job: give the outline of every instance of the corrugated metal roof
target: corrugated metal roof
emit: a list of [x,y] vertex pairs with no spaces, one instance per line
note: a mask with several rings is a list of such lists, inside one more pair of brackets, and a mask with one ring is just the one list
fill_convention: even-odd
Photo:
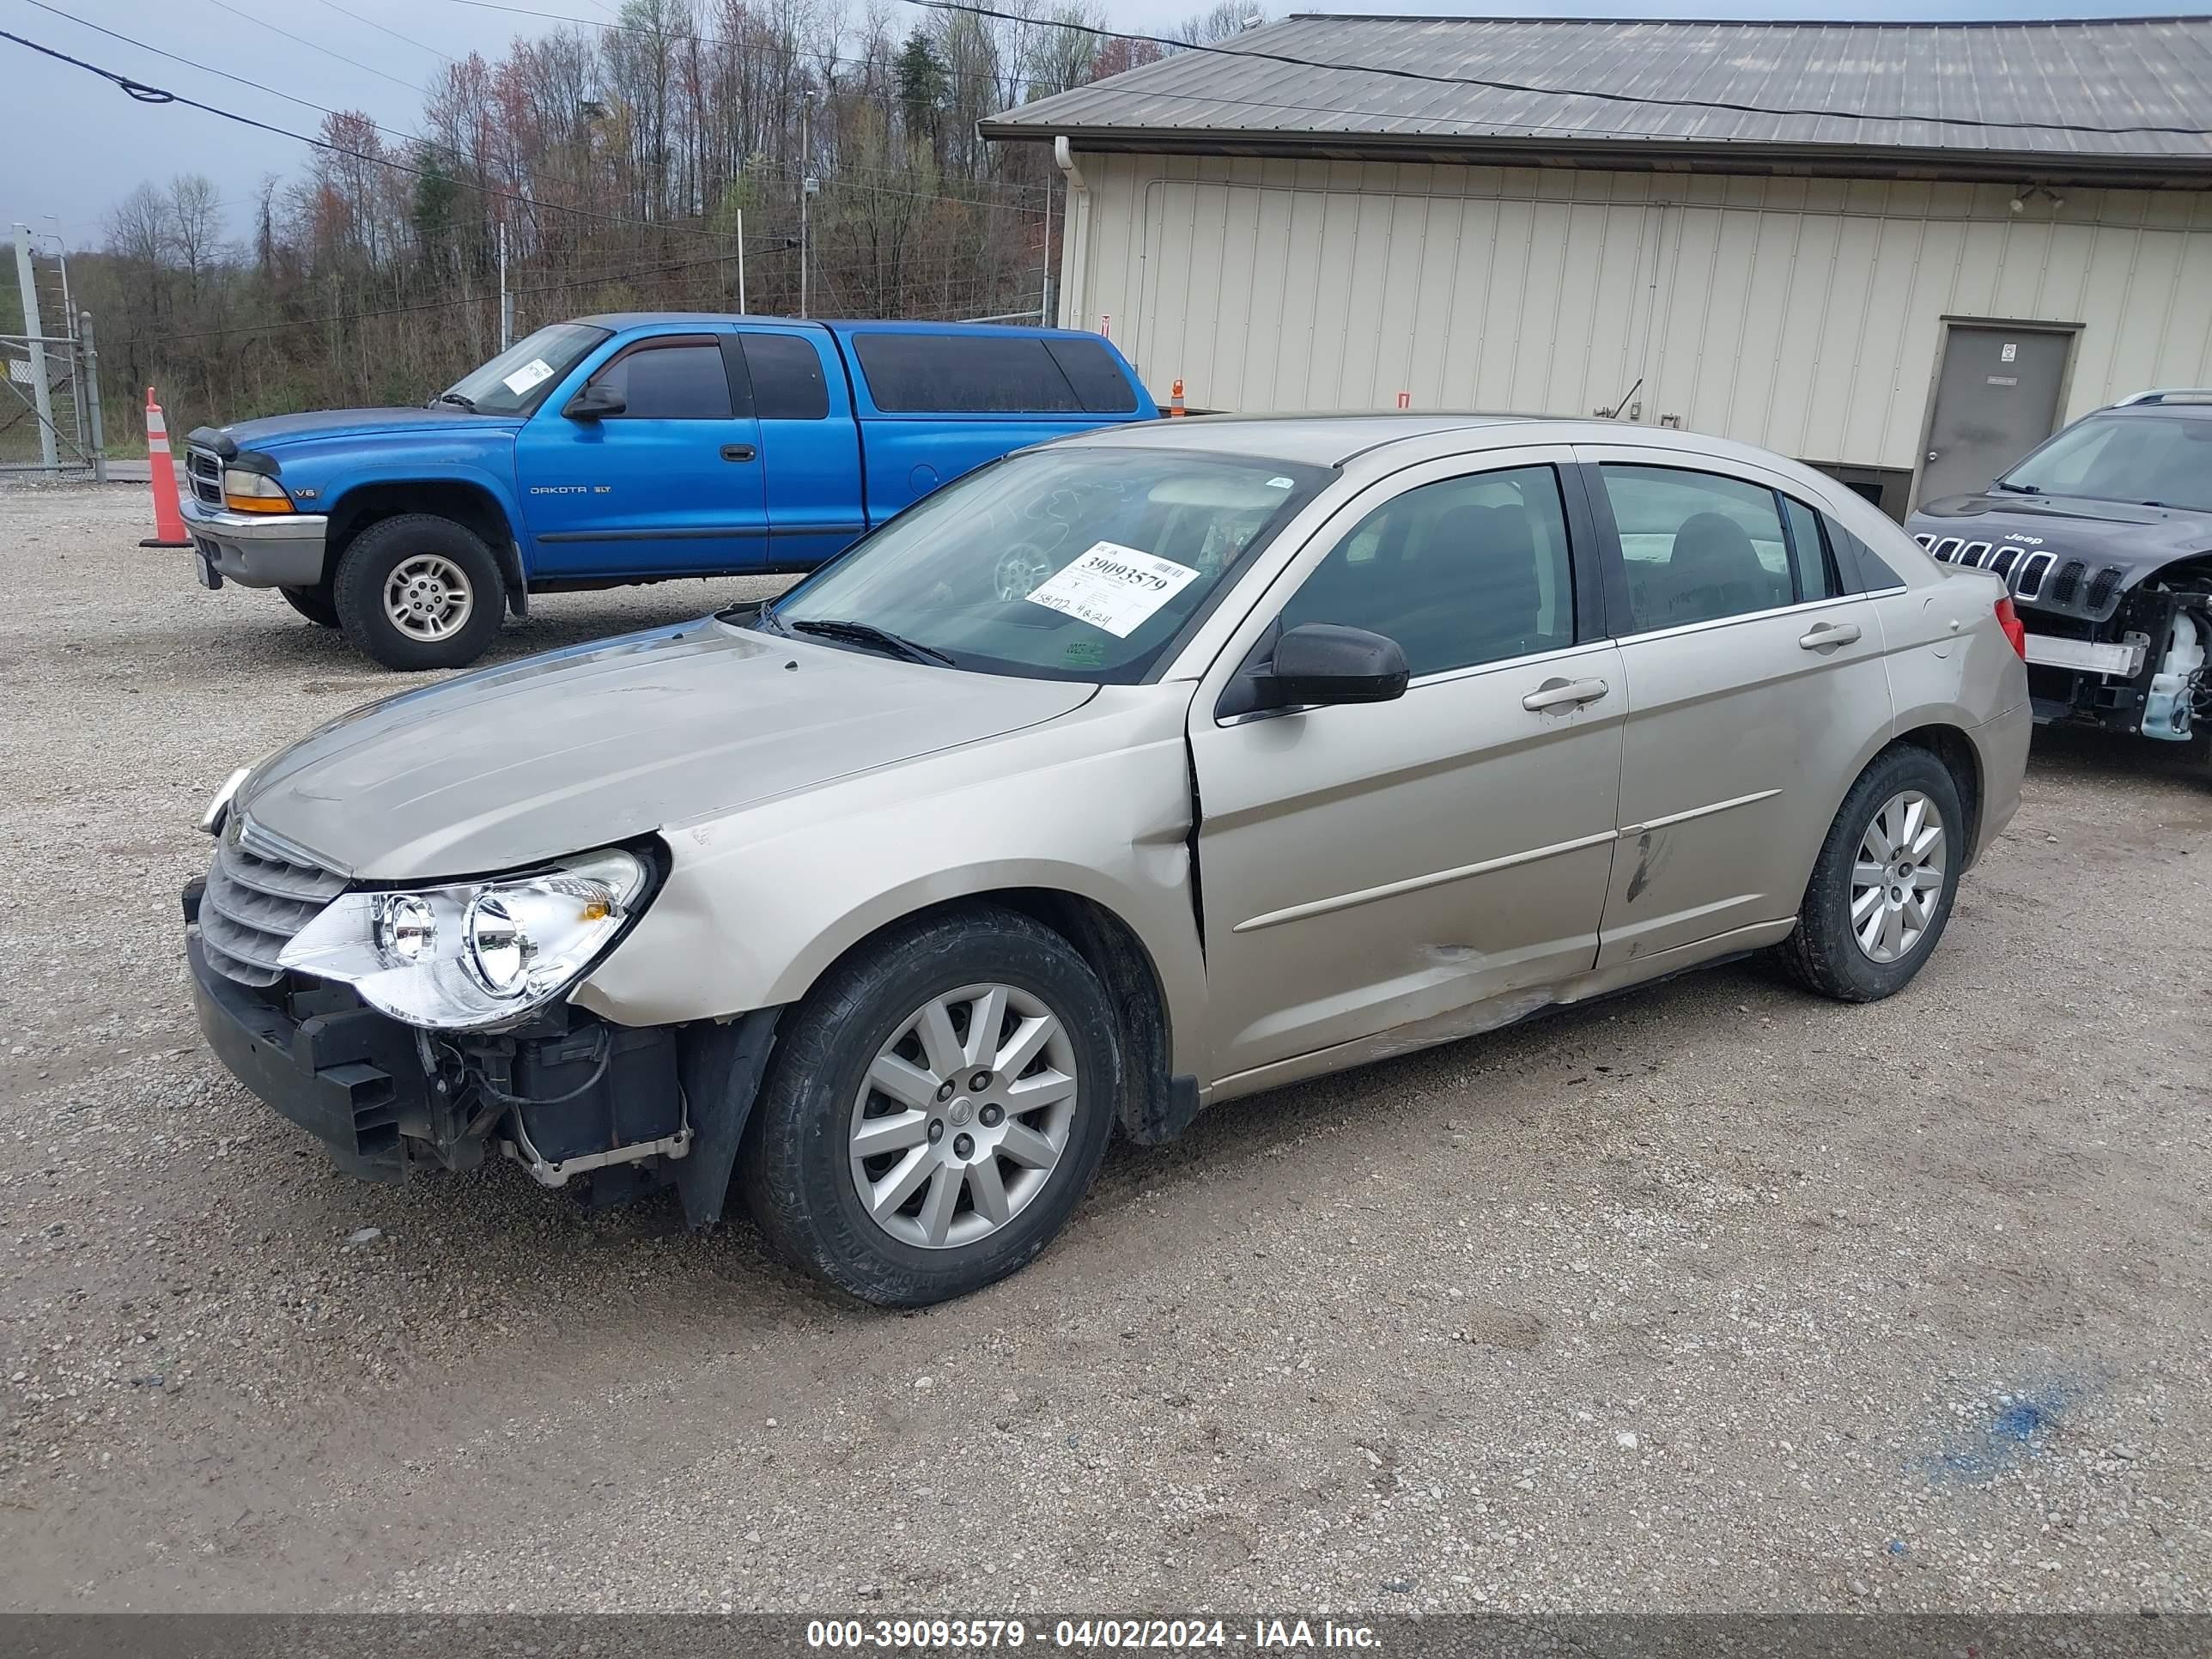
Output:
[[[1548,150],[1577,159],[1615,149],[1698,157],[1754,150],[1769,158],[1881,152],[1972,163],[2032,156],[2087,171],[2212,172],[2212,136],[2082,129],[2212,126],[2212,17],[1957,24],[1595,21],[1298,15],[1224,42],[1230,52],[1189,52],[1012,110],[981,124],[986,137],[1037,139],[1060,133],[1101,147],[1330,154]],[[1515,82],[1530,91],[1412,79],[1370,70]],[[1249,56],[1261,52],[1353,68],[1312,67]],[[2051,126],[1974,125],[2030,121]]]

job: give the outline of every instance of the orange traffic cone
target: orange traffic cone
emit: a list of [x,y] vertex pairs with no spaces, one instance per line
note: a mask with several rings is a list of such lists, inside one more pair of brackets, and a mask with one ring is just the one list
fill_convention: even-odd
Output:
[[155,400],[154,386],[149,386],[145,414],[150,462],[150,478],[155,520],[155,535],[138,544],[143,548],[182,548],[192,546],[181,516],[179,490],[162,410]]
[[1169,414],[1170,417],[1183,417],[1186,414],[1184,398],[1184,383],[1180,378],[1173,381]]

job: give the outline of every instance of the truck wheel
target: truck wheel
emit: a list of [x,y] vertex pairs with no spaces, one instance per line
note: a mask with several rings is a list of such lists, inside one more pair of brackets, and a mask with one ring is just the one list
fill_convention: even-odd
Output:
[[463,526],[434,514],[404,514],[377,522],[354,538],[341,558],[333,586],[337,613],[347,637],[380,664],[395,670],[416,671],[465,666],[483,653],[498,630],[504,593],[497,563],[481,539]]
[[831,972],[786,1021],[740,1156],[739,1189],[769,1243],[788,1259],[864,1301],[894,1308],[927,1305],[978,1290],[1030,1262],[1065,1225],[1102,1161],[1120,1093],[1121,1066],[1115,1021],[1100,981],[1060,936],[1017,912],[977,905],[921,921],[872,943]]
[[289,605],[301,616],[319,627],[337,629],[341,624],[330,586],[322,585],[313,587],[284,586],[279,590]]
[[1893,749],[1873,761],[1846,796],[1820,852],[1802,902],[1796,931],[1777,949],[1787,972],[1809,990],[1845,1001],[1870,1001],[1891,995],[1908,984],[1932,953],[1948,921],[1966,850],[1965,815],[1952,774],[1931,751],[1908,744]]

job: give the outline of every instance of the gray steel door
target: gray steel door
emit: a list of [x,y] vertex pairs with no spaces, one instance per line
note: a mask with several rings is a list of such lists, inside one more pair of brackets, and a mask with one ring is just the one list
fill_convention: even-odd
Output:
[[1993,326],[1953,326],[1948,329],[1917,501],[1978,491],[2056,430],[2061,390],[2071,334]]

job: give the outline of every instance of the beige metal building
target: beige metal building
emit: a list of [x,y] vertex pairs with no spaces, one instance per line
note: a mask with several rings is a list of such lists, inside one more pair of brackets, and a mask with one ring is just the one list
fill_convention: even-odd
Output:
[[1994,25],[1803,25],[1300,17],[1007,112],[983,125],[988,137],[1054,143],[1069,186],[1059,298],[1061,323],[1108,332],[1163,398],[1179,378],[1193,409],[1506,409],[1678,425],[1758,443],[1837,471],[1900,515],[1911,498],[1978,486],[2063,420],[2147,386],[2212,384],[2212,18]]

